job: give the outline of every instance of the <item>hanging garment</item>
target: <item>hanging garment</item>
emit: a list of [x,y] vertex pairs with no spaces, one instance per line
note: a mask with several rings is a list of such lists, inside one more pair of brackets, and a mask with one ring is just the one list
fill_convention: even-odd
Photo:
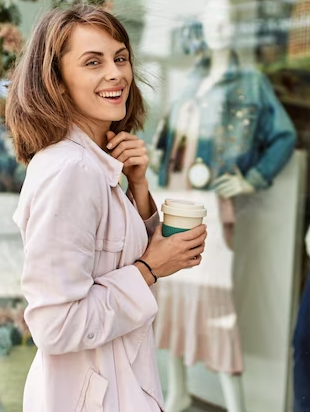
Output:
[[[207,66],[200,65],[194,70],[189,78],[188,85],[180,98],[173,104],[169,113],[165,118],[165,123],[154,146],[163,153],[159,167],[159,186],[168,187],[171,176],[170,161],[181,113],[185,103],[194,100],[199,112],[198,116],[199,122],[197,137],[197,150],[193,160],[199,156],[209,166],[213,180],[226,172],[234,173],[236,166],[256,190],[267,188],[292,155],[296,140],[296,133],[292,123],[273,91],[272,87],[266,77],[257,71],[252,69],[242,70],[233,52],[230,66],[225,74],[208,90],[200,97],[195,96],[202,81],[209,73]],[[212,183],[204,189],[208,190],[212,187]]]
[[192,365],[198,361],[202,361],[210,370],[231,373],[239,373],[243,371],[242,353],[232,290],[233,286],[232,277],[233,253],[227,246],[224,240],[217,196],[214,192],[194,190],[187,191],[167,190],[153,191],[154,199],[159,209],[165,198],[177,198],[194,199],[206,205],[208,214],[204,221],[208,226],[208,234],[201,264],[194,268],[182,270],[170,277],[161,279],[157,284],[156,293],[159,309],[156,319],[154,329],[157,346],[161,349],[168,349],[176,356],[182,356],[186,365]]
[[[200,97],[196,96],[203,78],[208,75],[208,67],[201,64],[193,72],[189,80],[189,84],[182,96],[174,103],[162,126],[161,133],[157,134],[156,149],[163,152],[158,170],[159,185],[166,189],[153,194],[159,208],[165,197],[191,198],[202,202],[207,208],[208,237],[200,266],[189,270],[183,270],[168,279],[163,279],[158,285],[159,312],[156,320],[155,329],[156,340],[159,347],[171,350],[174,355],[184,357],[185,364],[191,365],[200,360],[209,368],[215,371],[238,373],[243,371],[242,354],[233,297],[233,253],[226,244],[223,233],[223,223],[235,224],[235,215],[232,200],[221,202],[212,190],[212,180],[226,172],[233,173],[236,166],[257,191],[271,185],[273,179],[289,159],[294,149],[296,137],[293,125],[273,92],[272,88],[264,76],[255,70],[241,70],[233,52],[231,62],[228,72]],[[188,181],[188,170],[196,158],[201,158],[211,171],[211,182],[200,190],[193,190]],[[181,162],[175,162],[181,157],[176,155],[180,146],[182,150]]]

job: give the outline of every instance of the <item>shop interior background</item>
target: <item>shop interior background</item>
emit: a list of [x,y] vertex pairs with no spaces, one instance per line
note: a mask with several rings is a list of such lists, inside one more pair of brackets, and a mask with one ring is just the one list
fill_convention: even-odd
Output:
[[[255,73],[267,83],[292,123],[296,134],[296,141],[290,158],[275,177],[271,186],[248,195],[235,196],[233,200],[235,216],[232,248],[226,246],[224,259],[227,284],[223,288],[234,304],[235,312],[218,318],[213,327],[227,331],[237,326],[243,366],[234,390],[235,383],[224,384],[228,366],[205,362],[180,350],[179,357],[192,365],[180,369],[186,374],[182,382],[175,380],[194,401],[187,411],[210,410],[208,405],[236,412],[292,412],[293,397],[292,376],[292,341],[298,307],[308,267],[308,257],[303,243],[309,224],[309,211],[310,76],[310,0],[265,0],[259,1],[217,0],[225,7],[230,7],[233,39],[229,46],[238,60],[238,73]],[[121,19],[132,38],[136,65],[140,74],[151,86],[140,83],[149,109],[144,131],[138,134],[147,142],[150,159],[148,174],[151,189],[159,207],[164,198],[180,194],[204,201],[209,213],[206,222],[210,219],[211,229],[204,258],[207,266],[216,260],[218,243],[212,240],[212,229],[218,235],[222,222],[213,196],[214,191],[211,185],[200,190],[189,185],[180,190],[180,186],[163,184],[160,180],[160,171],[167,146],[158,144],[164,125],[169,125],[169,117],[191,83],[199,85],[199,76],[207,77],[215,54],[209,47],[201,18],[215,20],[212,11],[206,14],[207,0],[107,0],[104,5]],[[22,317],[25,303],[20,290],[23,251],[19,232],[12,219],[26,170],[15,162],[12,144],[4,124],[4,112],[7,77],[6,67],[30,34],[32,25],[39,15],[55,5],[43,0],[31,1],[0,2],[0,114],[2,121],[0,128],[0,412],[21,412],[23,383],[36,349]],[[223,150],[240,143],[237,133],[253,138],[256,116],[262,105],[252,101],[253,93],[242,82],[243,89],[236,88],[235,99],[222,94],[217,108],[218,122],[213,125],[212,138],[223,137]],[[218,333],[211,335],[203,330],[205,300],[211,296],[215,301],[210,303],[214,309],[219,302],[214,294],[209,294],[210,284],[191,285],[189,273],[176,278],[175,284],[169,284],[169,293],[174,294],[177,287],[181,305],[196,302],[199,309],[198,331],[193,324],[190,332],[207,347],[209,339],[220,339]],[[158,349],[158,362],[164,393],[168,397],[172,382],[166,367],[171,361],[171,353],[175,351],[172,335],[164,339],[166,325],[158,322],[155,326],[155,333],[162,349]],[[201,118],[212,119],[206,123],[208,128],[215,115],[214,107],[206,105]],[[171,306],[174,298],[170,294],[161,310],[180,311],[180,306]],[[224,357],[235,348],[234,343],[221,347],[215,342]],[[231,410],[230,389],[234,400],[241,396],[243,405]],[[230,90],[234,78],[228,78],[215,80]],[[222,274],[221,270],[212,277],[213,286],[219,287]],[[184,161],[186,146],[177,148],[180,156]],[[233,122],[227,113],[235,109]],[[197,68],[202,59],[204,63],[201,71]],[[189,91],[188,102],[195,95]],[[189,316],[184,309],[182,316]],[[180,133],[177,124],[175,134]],[[200,291],[207,289],[206,296]],[[205,274],[196,274],[198,279]]]

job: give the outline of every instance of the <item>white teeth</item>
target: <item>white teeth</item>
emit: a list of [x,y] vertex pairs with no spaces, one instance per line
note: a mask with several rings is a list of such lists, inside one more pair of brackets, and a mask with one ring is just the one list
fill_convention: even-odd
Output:
[[116,91],[114,92],[104,92],[98,93],[100,97],[106,98],[109,97],[118,97],[122,95],[122,91]]

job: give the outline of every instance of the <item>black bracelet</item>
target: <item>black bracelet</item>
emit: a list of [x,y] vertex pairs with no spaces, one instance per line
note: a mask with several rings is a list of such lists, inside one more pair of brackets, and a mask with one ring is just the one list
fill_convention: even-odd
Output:
[[144,261],[140,259],[138,259],[133,263],[139,262],[143,264],[147,267],[154,278],[154,283],[158,282],[157,281],[157,277],[154,273],[151,267]]

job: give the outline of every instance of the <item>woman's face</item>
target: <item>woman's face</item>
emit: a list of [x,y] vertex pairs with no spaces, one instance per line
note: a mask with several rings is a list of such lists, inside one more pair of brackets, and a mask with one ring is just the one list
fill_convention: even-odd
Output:
[[133,76],[132,69],[129,59],[129,52],[124,43],[120,43],[105,31],[95,27],[78,25],[72,32],[69,44],[68,50],[64,55],[61,61],[61,71],[64,89],[71,97],[77,109],[89,120],[87,123],[91,128],[96,127],[103,131],[107,131],[110,127],[111,121],[118,121],[124,118],[126,114],[126,104]]

